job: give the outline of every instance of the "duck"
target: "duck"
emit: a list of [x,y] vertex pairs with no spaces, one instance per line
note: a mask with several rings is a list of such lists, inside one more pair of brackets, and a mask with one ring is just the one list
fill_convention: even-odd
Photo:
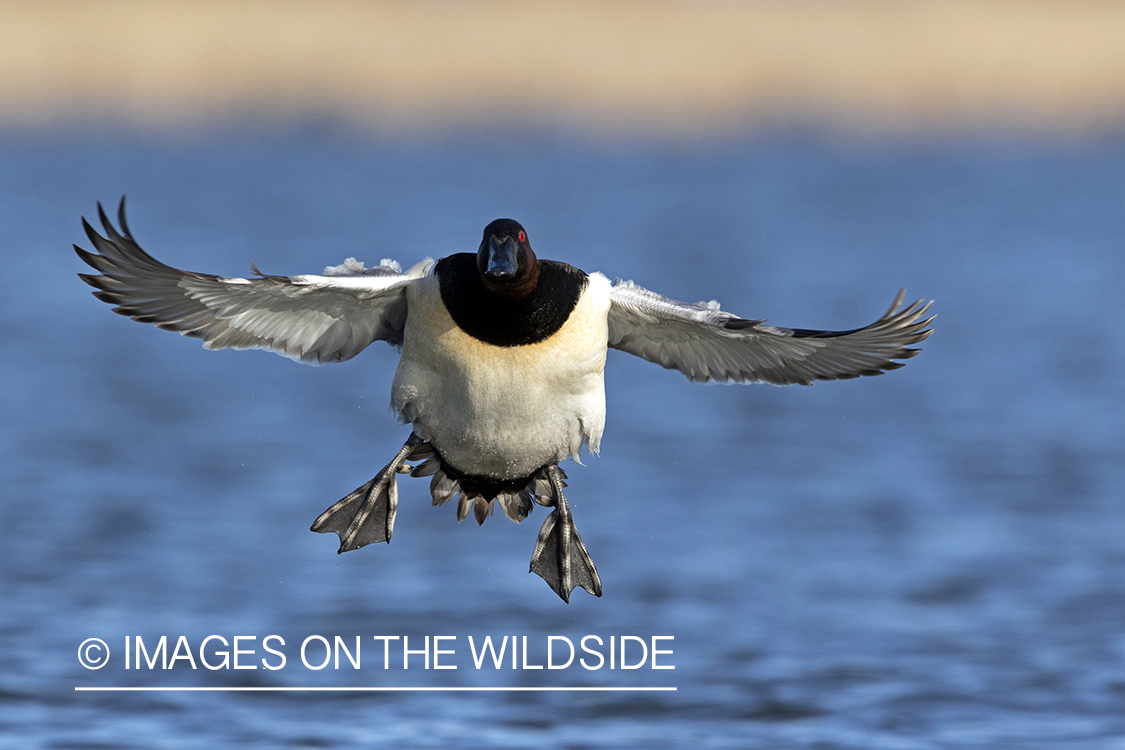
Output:
[[783,328],[723,311],[717,302],[681,303],[635,284],[536,256],[525,228],[512,218],[488,222],[475,252],[458,252],[434,261],[427,258],[406,270],[389,258],[370,268],[353,257],[316,275],[264,275],[251,263],[252,279],[183,271],[158,261],[141,248],[129,230],[123,197],[118,207],[116,228],[98,203],[102,234],[81,219],[93,252],[74,246],[78,256],[98,273],[78,275],[116,313],[203,341],[204,349],[266,349],[306,364],[348,361],[378,340],[401,351],[391,387],[391,407],[412,432],[400,450],[374,477],[325,510],[312,524],[311,531],[339,535],[338,554],[392,539],[398,502],[397,476],[429,477],[432,505],[454,504],[458,523],[472,513],[479,525],[497,508],[513,522],[522,522],[536,505],[551,509],[537,536],[529,567],[566,603],[576,587],[601,597],[602,580],[578,531],[564,492],[568,477],[559,462],[598,452],[606,416],[604,372],[608,348],[620,350],[681,373],[693,382],[801,384],[879,375],[898,368],[921,351],[914,346],[931,335],[930,300],[903,307],[905,291],[900,289],[888,311],[869,326],[841,331]]

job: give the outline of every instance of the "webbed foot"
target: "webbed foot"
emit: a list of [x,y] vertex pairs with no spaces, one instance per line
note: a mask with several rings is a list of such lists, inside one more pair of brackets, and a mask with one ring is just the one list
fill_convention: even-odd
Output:
[[543,578],[554,591],[567,603],[573,588],[580,587],[599,598],[603,594],[600,577],[584,544],[575,527],[568,504],[563,493],[563,473],[556,464],[546,469],[552,497],[549,502],[554,505],[554,509],[545,521],[539,533],[535,549],[531,558],[530,570]]
[[413,433],[392,461],[371,480],[348,495],[323,512],[310,527],[312,531],[322,533],[334,532],[338,534],[341,542],[338,553],[354,550],[372,543],[389,541],[392,535],[397,507],[397,491],[396,474],[402,472],[406,460],[424,441]]

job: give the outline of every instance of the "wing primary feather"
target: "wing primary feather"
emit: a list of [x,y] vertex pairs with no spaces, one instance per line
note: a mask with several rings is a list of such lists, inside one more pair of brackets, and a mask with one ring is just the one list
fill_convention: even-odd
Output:
[[296,278],[263,274],[252,264],[257,279],[229,278],[180,270],[154,259],[135,242],[125,216],[125,199],[123,195],[117,210],[118,230],[99,202],[97,210],[104,237],[83,217],[80,223],[95,252],[74,245],[77,256],[98,274],[78,274],[82,281],[94,288],[94,297],[113,306],[116,313],[203,340],[206,348],[263,348],[306,362],[329,362],[351,358],[373,341],[382,340],[400,346],[406,317],[406,286],[430,272],[433,264],[422,262],[403,275],[390,267],[375,275],[303,276]]
[[932,316],[921,321],[932,303],[920,300],[901,310],[906,290],[900,288],[887,312],[869,326],[841,331],[780,328],[725,313],[714,303],[685,304],[662,296],[620,279],[611,289],[611,307],[609,317],[610,345],[680,372],[693,381],[758,382],[811,385],[815,380],[849,379],[875,375],[904,366],[901,361],[916,356],[920,350],[908,347],[930,337]]
[[119,202],[117,214],[118,220],[118,224],[124,237],[132,241],[132,235],[126,219],[126,196],[123,194]]

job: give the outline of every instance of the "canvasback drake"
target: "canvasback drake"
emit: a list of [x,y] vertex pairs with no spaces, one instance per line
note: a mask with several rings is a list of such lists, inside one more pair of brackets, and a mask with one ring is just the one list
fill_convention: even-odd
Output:
[[900,290],[888,312],[871,325],[847,331],[822,331],[773,327],[722,311],[716,302],[689,304],[675,301],[631,283],[535,257],[525,229],[513,219],[497,219],[486,226],[476,252],[424,260],[405,272],[390,259],[371,269],[351,258],[319,275],[273,276],[251,269],[257,278],[231,278],[178,270],[154,259],[138,246],[126,224],[124,197],[118,209],[118,231],[97,205],[105,237],[81,220],[96,254],[75,246],[78,256],[101,275],[78,274],[116,313],[203,340],[205,348],[268,349],[308,364],[349,360],[374,341],[386,341],[402,351],[391,389],[391,406],[413,431],[401,450],[375,477],[320,514],[311,530],[339,534],[340,553],[392,538],[397,504],[397,473],[431,477],[432,503],[439,506],[455,499],[459,523],[472,511],[481,524],[497,505],[510,520],[521,522],[536,504],[553,508],[538,534],[530,566],[566,602],[575,586],[600,597],[601,579],[576,528],[563,492],[566,476],[558,462],[577,457],[583,444],[596,454],[605,424],[604,367],[609,346],[681,372],[694,382],[764,382],[780,385],[880,375],[921,351],[910,347],[931,335],[922,300],[900,310],[905,292]]

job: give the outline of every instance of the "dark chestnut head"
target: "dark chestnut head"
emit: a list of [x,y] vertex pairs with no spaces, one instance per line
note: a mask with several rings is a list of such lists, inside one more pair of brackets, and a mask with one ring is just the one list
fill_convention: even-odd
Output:
[[536,257],[529,243],[526,232],[518,222],[510,219],[496,219],[484,229],[483,238],[477,254],[477,263],[483,284],[493,294],[510,299],[523,299],[535,289],[539,278],[539,269]]

